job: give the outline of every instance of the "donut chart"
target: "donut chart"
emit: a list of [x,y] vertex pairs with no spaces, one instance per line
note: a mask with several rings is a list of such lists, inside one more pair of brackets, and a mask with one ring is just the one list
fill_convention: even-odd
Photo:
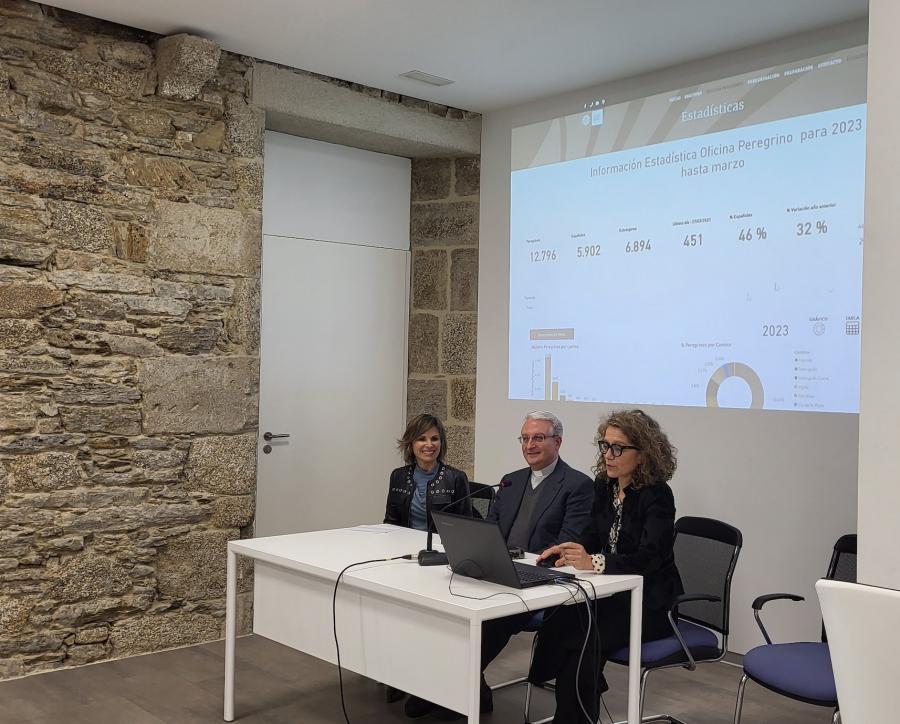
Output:
[[751,395],[750,409],[762,409],[764,404],[764,391],[762,383],[756,372],[748,365],[738,362],[729,362],[718,368],[709,379],[706,392],[706,401],[707,407],[719,407],[718,400],[718,393],[720,385],[727,379],[731,377],[737,377],[744,381],[750,389]]

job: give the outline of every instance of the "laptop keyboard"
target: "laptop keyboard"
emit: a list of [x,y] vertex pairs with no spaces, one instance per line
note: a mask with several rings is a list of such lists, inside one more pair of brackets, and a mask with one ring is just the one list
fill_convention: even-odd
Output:
[[562,577],[573,577],[565,572],[524,564],[520,564],[515,562],[513,564],[517,573],[520,582],[524,584],[555,579]]

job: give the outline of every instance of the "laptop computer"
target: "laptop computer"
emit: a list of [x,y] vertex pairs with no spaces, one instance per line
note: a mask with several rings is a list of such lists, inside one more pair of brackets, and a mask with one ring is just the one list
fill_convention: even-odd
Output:
[[449,560],[450,569],[457,574],[520,589],[556,582],[560,579],[574,579],[575,575],[555,569],[516,563],[512,561],[498,523],[450,513],[434,512],[433,517]]

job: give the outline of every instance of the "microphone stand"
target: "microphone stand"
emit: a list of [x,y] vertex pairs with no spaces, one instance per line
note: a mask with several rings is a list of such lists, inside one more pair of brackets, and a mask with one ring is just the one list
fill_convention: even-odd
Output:
[[[433,549],[433,534],[431,522],[429,523],[428,528],[425,548],[419,551],[417,558],[419,566],[428,566],[447,565],[448,561],[447,554]],[[443,506],[439,512],[444,512],[455,505],[475,495],[478,491],[469,493],[465,496]],[[509,482],[505,480],[497,484],[492,485],[488,487],[501,489],[508,486]]]
[[429,566],[444,565],[448,564],[448,559],[446,553],[434,550],[432,546],[433,544],[431,525],[429,525],[427,536],[425,549],[419,551],[417,560],[420,566]]

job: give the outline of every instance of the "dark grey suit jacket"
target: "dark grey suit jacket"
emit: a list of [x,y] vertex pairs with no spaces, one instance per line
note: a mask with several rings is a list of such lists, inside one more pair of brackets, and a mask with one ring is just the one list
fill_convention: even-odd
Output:
[[[590,522],[590,515],[594,494],[593,481],[586,475],[570,467],[560,458],[552,474],[540,484],[531,518],[528,552],[540,553],[553,545],[563,542],[575,542],[582,543]],[[486,519],[498,521],[504,538],[508,538],[530,479],[530,467],[504,475],[503,479],[511,484],[501,489]]]

